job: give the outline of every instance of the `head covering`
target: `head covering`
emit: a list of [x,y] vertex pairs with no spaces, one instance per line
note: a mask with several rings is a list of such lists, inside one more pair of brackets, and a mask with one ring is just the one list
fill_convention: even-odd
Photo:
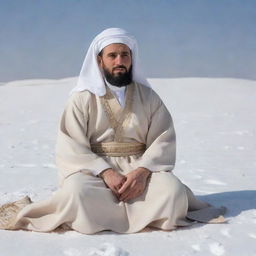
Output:
[[103,96],[106,92],[104,80],[97,61],[97,57],[101,50],[105,47],[111,44],[116,43],[120,43],[124,44],[128,46],[132,52],[132,67],[133,81],[140,83],[146,86],[150,87],[150,86],[145,77],[141,73],[138,63],[138,51],[136,39],[130,34],[124,30],[120,28],[110,28],[105,30],[96,36],[90,45],[84,60],[76,86],[71,92],[88,90],[93,93],[99,96]]

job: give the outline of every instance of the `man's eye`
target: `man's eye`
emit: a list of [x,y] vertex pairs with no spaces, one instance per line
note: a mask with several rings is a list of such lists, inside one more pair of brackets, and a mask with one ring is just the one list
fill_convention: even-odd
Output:
[[114,58],[116,57],[116,54],[109,54],[109,57]]

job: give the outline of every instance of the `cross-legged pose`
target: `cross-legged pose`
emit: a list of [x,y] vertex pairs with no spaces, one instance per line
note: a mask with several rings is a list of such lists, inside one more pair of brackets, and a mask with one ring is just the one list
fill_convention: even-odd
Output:
[[182,183],[173,173],[176,149],[175,132],[171,116],[161,99],[154,91],[140,72],[137,44],[134,37],[122,29],[116,28],[110,28],[97,35],[90,45],[84,61],[76,87],[72,90],[61,119],[58,134],[56,150],[56,161],[61,177],[60,187],[51,197],[44,201],[32,203],[28,197],[10,204],[3,205],[0,209],[0,229],[20,229],[44,232],[52,231],[61,226],[87,234],[91,234],[105,230],[110,230],[120,233],[130,233],[137,232],[148,226],[165,230],[171,230],[181,226],[191,225],[195,220],[205,222],[222,222],[223,208],[215,208],[206,203],[196,199],[190,189]]

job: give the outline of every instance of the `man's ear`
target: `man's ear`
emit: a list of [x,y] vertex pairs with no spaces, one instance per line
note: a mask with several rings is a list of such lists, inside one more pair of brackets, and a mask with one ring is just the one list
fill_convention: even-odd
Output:
[[102,57],[98,55],[97,58],[97,60],[99,67],[102,67]]

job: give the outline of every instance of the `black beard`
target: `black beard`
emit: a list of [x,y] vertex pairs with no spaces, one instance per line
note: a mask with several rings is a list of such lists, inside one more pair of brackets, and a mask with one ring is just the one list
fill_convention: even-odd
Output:
[[120,87],[126,86],[132,82],[132,65],[128,71],[127,70],[124,66],[118,66],[125,68],[126,72],[122,73],[123,72],[119,72],[115,75],[114,75],[107,70],[108,69],[103,68],[103,72],[106,79],[110,84],[115,86]]

